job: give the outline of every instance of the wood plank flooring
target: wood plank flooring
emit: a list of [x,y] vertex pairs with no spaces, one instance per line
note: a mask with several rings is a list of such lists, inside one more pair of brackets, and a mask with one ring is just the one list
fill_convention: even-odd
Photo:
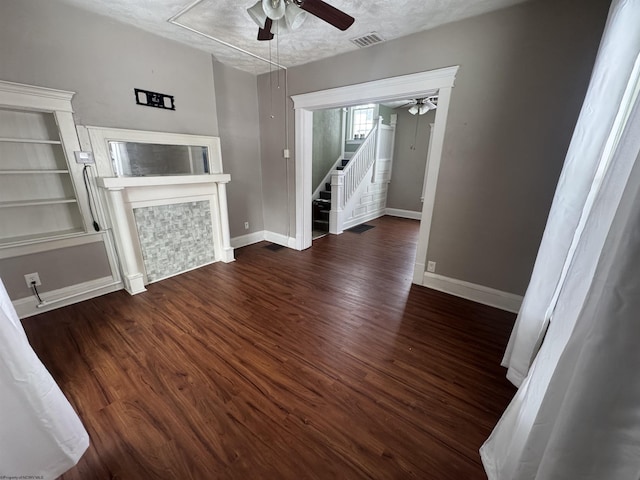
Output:
[[91,446],[77,466],[61,477],[65,480],[112,479],[446,479],[465,480],[486,478],[477,452],[514,393],[499,364],[515,315],[410,284],[419,222],[385,216],[370,223],[376,227],[362,234],[349,233],[323,237],[304,253],[286,249],[271,251],[262,243],[236,250],[236,263],[219,263],[150,285],[147,292],[133,297],[122,291],[23,320],[32,345],[80,415],[91,438]]

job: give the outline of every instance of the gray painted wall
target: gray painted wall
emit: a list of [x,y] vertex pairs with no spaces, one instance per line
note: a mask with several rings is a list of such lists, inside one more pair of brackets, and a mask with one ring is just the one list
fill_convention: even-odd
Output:
[[[231,182],[227,185],[230,231],[232,237],[264,230],[262,196],[262,175],[260,157],[260,136],[256,77],[248,73],[235,69],[216,61],[213,68],[216,85],[216,102],[224,172],[231,174]],[[244,222],[249,222],[249,229],[244,230]]]
[[[430,133],[429,124],[435,122],[435,111],[430,111],[423,115],[411,115],[407,109],[397,109],[393,112],[398,114],[396,129],[392,175],[388,190],[387,207],[391,208],[418,212],[422,212],[422,203],[420,199],[422,192]],[[417,136],[416,133],[416,122],[417,124]],[[415,149],[410,148],[415,145]]]
[[[211,56],[205,53],[97,15],[53,1],[41,0],[3,0],[0,4],[0,79],[5,80],[78,92],[73,103],[76,124],[208,135],[217,135],[218,131]],[[136,105],[133,91],[134,87],[175,95],[176,111],[170,111]]]
[[[296,233],[292,218],[295,213],[292,202],[295,197],[293,121],[292,100],[285,98],[285,89],[270,89],[273,82],[269,82],[269,74],[257,77],[262,174],[263,205],[264,225],[266,230],[290,237]],[[291,158],[285,160],[283,152],[285,148],[290,148]],[[289,136],[284,125],[289,125]]]
[[313,144],[312,157],[313,161],[312,170],[312,191],[314,191],[329,171],[342,152],[341,142],[342,140],[342,108],[335,109],[321,110],[313,113]]
[[390,125],[390,115],[394,113],[398,113],[395,110],[384,105],[379,105],[379,110],[378,114],[383,117],[383,119],[382,123],[386,125]]
[[[589,0],[578,4],[571,0],[535,0],[509,8],[288,70],[288,92],[293,95],[460,64],[451,102],[428,253],[429,260],[437,261],[437,274],[518,294],[526,289],[548,213],[556,183],[586,89],[609,6],[609,0]],[[283,143],[283,111],[280,120],[269,123],[261,113],[261,138],[263,171],[263,185],[266,229],[281,233],[295,230],[293,208],[288,207],[284,166],[280,153]],[[268,76],[257,79],[261,112],[268,108],[269,92]],[[289,177],[289,192],[294,192],[293,171]]]
[[[77,124],[207,135],[218,135],[218,128],[212,59],[208,54],[90,13],[52,1],[40,0],[3,0],[0,4],[0,79],[10,81],[78,92],[72,102]],[[37,271],[44,277],[41,291],[45,292],[105,276],[106,254],[102,245],[71,249],[72,255],[60,250],[0,261],[0,275],[7,284],[11,298],[15,299],[30,295],[24,284],[23,274]],[[176,112],[135,105],[133,88],[141,88],[175,95]],[[229,207],[234,219],[246,216],[235,212],[243,210],[234,196]],[[261,202],[257,203],[257,216],[261,219]],[[64,269],[60,268],[60,259],[66,259]],[[253,132],[254,145],[257,145],[257,133]],[[257,151],[252,160],[259,163]],[[232,164],[222,158],[226,168]],[[227,140],[225,148],[230,148]]]
[[363,140],[351,140],[347,139],[345,143],[345,152],[353,153],[354,152],[358,149],[363,142]]
[[33,294],[26,285],[24,275],[38,271],[42,284],[38,289],[40,293],[58,289],[101,278],[112,276],[104,245],[101,241],[77,246],[58,249],[53,252],[45,252],[9,258],[0,260],[0,275],[11,299],[14,300],[27,297]]

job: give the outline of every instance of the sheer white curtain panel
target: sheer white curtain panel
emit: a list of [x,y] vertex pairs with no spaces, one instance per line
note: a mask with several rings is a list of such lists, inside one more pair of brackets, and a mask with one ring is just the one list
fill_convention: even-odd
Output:
[[640,39],[640,29],[637,16],[638,0],[620,1],[614,0],[611,9],[583,106],[581,110],[558,184],[530,282],[505,353],[502,363],[508,369],[507,378],[518,387],[527,374],[551,319],[559,293],[562,288],[578,244],[583,234],[585,224],[610,162],[613,149],[620,135],[625,113],[620,107],[624,103],[638,50]]
[[[635,380],[640,364],[640,349],[637,345],[640,332],[640,129],[640,0],[613,0],[587,97],[572,143],[573,155],[581,150],[580,143],[584,140],[585,159],[588,148],[598,148],[599,161],[591,173],[592,183],[584,199],[582,210],[571,234],[565,258],[557,257],[563,267],[554,269],[549,280],[554,284],[553,293],[547,289],[549,304],[539,306],[539,312],[553,313],[544,340],[539,342],[544,330],[530,329],[531,338],[522,341],[529,346],[521,359],[521,386],[488,440],[481,449],[482,460],[490,480],[623,480],[640,478],[640,383]],[[595,145],[585,136],[597,127],[589,111],[603,111],[589,102],[615,102],[615,114],[599,126],[607,131],[605,143]],[[567,188],[572,176],[580,176],[578,158],[570,157],[553,203],[563,202],[561,188]],[[517,341],[512,344],[511,356],[518,355]],[[604,88],[620,87],[616,94]],[[621,77],[616,81],[605,79],[609,76]],[[551,221],[547,227],[560,228]],[[544,242],[553,240],[546,233]],[[544,277],[535,280],[543,285]],[[535,359],[528,367],[529,356]]]
[[19,319],[0,279],[0,470],[0,478],[38,478],[53,480],[75,465],[89,446],[88,435],[76,413],[54,380],[33,351]]

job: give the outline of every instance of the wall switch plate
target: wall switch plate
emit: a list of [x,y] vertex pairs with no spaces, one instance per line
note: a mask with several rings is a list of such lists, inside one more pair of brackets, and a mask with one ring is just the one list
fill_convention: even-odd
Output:
[[249,229],[249,222],[244,222],[244,226],[245,230],[248,229]]
[[25,280],[28,287],[28,288],[32,288],[32,283],[35,282],[35,286],[40,286],[41,284],[40,278],[38,273],[36,272],[24,275]]
[[74,151],[74,155],[76,160],[76,163],[81,164],[95,164],[95,160],[92,152],[88,151]]
[[427,272],[434,273],[435,273],[436,269],[436,262],[434,261],[428,261],[427,264]]
[[285,159],[289,159],[290,157],[290,150],[288,149],[284,149],[283,154],[283,155]]

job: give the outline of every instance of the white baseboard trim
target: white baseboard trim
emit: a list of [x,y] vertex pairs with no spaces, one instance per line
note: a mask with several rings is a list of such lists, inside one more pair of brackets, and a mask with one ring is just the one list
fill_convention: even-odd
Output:
[[370,221],[385,215],[385,209],[381,209],[373,212],[370,212],[361,216],[349,219],[345,222],[342,229],[343,231],[366,222]]
[[522,296],[459,280],[428,272],[425,271],[422,285],[426,287],[473,301],[479,303],[515,313],[519,311],[523,298]]
[[264,240],[280,245],[290,248],[295,249],[295,238],[290,237],[277,233],[264,230]]
[[109,276],[54,290],[41,293],[41,297],[45,305],[41,307],[36,307],[39,303],[37,299],[33,296],[22,298],[12,302],[19,318],[25,318],[86,300],[119,290],[123,289],[123,282],[114,282],[113,278]]
[[239,248],[261,242],[262,241],[267,241],[290,248],[295,249],[295,238],[269,231],[264,230],[232,238],[230,241],[232,248]]
[[239,248],[254,244],[265,240],[265,231],[258,231],[247,234],[235,237],[230,239],[231,246],[234,248]]
[[421,220],[421,212],[415,211],[406,210],[391,208],[385,208],[385,215],[393,216],[398,217],[410,219]]

